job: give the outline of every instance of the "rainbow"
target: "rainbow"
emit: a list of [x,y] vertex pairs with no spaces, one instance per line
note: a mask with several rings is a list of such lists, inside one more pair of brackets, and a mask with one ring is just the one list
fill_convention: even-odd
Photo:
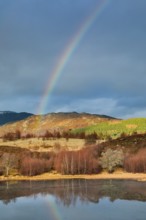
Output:
[[73,53],[79,44],[81,40],[86,33],[92,25],[96,19],[102,12],[108,4],[110,0],[100,0],[95,8],[95,9],[84,22],[80,27],[76,34],[75,35],[69,42],[64,50],[50,75],[46,86],[42,97],[38,107],[37,114],[43,114],[47,104],[49,100],[49,97],[54,88],[56,83],[63,72],[63,70],[67,63],[71,57]]
[[53,202],[50,201],[47,201],[47,204],[49,205],[47,205],[49,209],[49,211],[51,215],[53,218],[53,220],[61,220],[62,219],[60,214],[55,203],[56,202],[51,201]]
[[49,217],[51,217],[52,220],[62,220],[62,217],[60,211],[59,211],[55,201],[54,202],[54,197],[52,195],[48,195],[46,196],[45,194],[45,205],[48,211]]

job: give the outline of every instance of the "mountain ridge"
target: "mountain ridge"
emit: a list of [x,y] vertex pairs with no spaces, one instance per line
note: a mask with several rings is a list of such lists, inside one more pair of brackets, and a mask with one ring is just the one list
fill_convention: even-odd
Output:
[[22,112],[16,113],[18,112],[10,111],[0,111],[0,126],[4,125],[8,123],[11,123],[25,119],[31,116],[33,116],[33,115],[32,113]]
[[92,114],[83,112],[84,113],[72,112],[60,112],[56,113],[50,113],[43,115],[33,115],[29,113],[31,117],[28,117],[22,120],[16,122],[4,124],[4,125],[0,127],[0,136],[4,134],[5,133],[12,132],[16,132],[14,131],[19,130],[22,134],[31,133],[37,135],[38,135],[42,134],[48,130],[51,132],[58,131],[62,132],[67,130],[71,130],[77,128],[79,128],[91,125],[95,125],[98,123],[106,121],[120,120],[109,116],[108,116],[96,114]]

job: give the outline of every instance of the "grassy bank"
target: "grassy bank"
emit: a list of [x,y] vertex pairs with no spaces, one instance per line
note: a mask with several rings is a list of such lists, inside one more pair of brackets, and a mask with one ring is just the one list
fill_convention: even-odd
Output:
[[99,174],[87,175],[64,175],[60,174],[46,173],[41,175],[29,177],[27,176],[12,176],[6,177],[2,176],[0,177],[0,181],[30,181],[28,180],[35,181],[51,180],[66,179],[129,179],[141,181],[146,181],[146,173],[131,173],[120,171],[115,171],[114,173],[110,174],[106,172],[103,172]]

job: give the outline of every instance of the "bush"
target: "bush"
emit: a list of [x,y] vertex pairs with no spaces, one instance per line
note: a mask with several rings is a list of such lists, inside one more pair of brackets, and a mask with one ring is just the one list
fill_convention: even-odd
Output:
[[102,152],[100,160],[100,163],[102,168],[107,170],[110,174],[111,173],[116,169],[114,168],[119,167],[123,166],[124,156],[122,150],[115,150],[109,149],[105,152]]
[[21,139],[21,132],[18,130],[14,131],[16,132],[9,132],[3,135],[3,139],[4,143],[6,141],[12,141],[16,140]]
[[49,160],[34,158],[27,157],[23,159],[20,166],[20,173],[24,175],[31,176],[38,175],[43,173],[48,172],[51,170],[52,166],[52,162],[53,161]]
[[127,172],[138,173],[146,173],[146,149],[142,149],[140,150],[139,150],[137,154],[132,155],[125,158],[124,164],[124,168]]
[[91,133],[93,134],[89,134],[85,136],[85,146],[96,144],[97,136],[97,134],[95,133]]

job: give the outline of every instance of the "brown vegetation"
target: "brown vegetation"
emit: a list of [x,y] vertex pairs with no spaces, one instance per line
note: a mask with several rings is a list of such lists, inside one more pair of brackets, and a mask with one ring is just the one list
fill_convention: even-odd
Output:
[[133,134],[128,136],[124,133],[122,133],[120,137],[116,139],[111,139],[110,141],[104,142],[99,146],[101,147],[106,150],[106,149],[110,148],[115,150],[117,149],[121,149],[125,152],[123,153],[128,153],[130,154],[138,152],[138,150],[142,148],[146,148],[146,134],[137,134],[135,131]]
[[99,173],[101,169],[98,160],[98,152],[96,148],[86,148],[75,152],[73,151],[63,151],[57,154],[54,166],[56,171],[62,174],[73,174],[71,175],[78,174],[88,174]]
[[52,160],[42,159],[37,158],[25,157],[20,164],[20,173],[23,175],[29,176],[33,176],[47,172],[49,172],[52,168]]
[[125,156],[124,168],[126,171],[134,173],[146,173],[146,149],[140,149],[136,154],[130,155],[126,157]]
[[[112,172],[119,167],[124,169],[129,172],[141,172],[146,173],[146,134],[135,134],[131,136],[127,136],[123,133],[120,138],[114,140],[110,140],[104,143],[100,144],[94,144],[95,138],[98,138],[93,134],[87,136],[82,132],[81,136],[86,144],[82,148],[76,149],[63,148],[60,144],[61,138],[62,138],[59,132],[55,132],[55,137],[50,137],[53,139],[58,140],[54,146],[54,151],[51,151],[46,144],[46,148],[45,152],[39,151],[36,146],[35,150],[32,151],[28,149],[15,147],[5,146],[0,146],[0,173],[7,175],[11,174],[11,169],[16,169],[18,173],[23,175],[32,176],[44,173],[53,171],[64,175],[97,174],[102,170],[106,169],[108,172]],[[68,142],[69,133],[65,131],[64,135],[66,142]],[[20,132],[18,136],[14,135],[16,139],[17,136],[18,140],[21,136]],[[92,146],[90,143],[91,140]]]

